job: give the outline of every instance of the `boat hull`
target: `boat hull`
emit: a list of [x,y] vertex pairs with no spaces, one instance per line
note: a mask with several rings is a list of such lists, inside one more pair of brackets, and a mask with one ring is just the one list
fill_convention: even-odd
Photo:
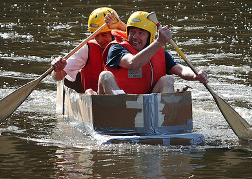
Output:
[[71,119],[77,120],[81,122],[85,133],[93,136],[98,141],[103,144],[114,143],[136,143],[147,144],[170,145],[200,145],[204,143],[204,136],[201,134],[193,133],[192,106],[191,93],[188,91],[180,93],[164,93],[142,94],[138,95],[132,94],[108,95],[85,95],[63,85],[63,82],[59,82],[57,89],[57,113]]

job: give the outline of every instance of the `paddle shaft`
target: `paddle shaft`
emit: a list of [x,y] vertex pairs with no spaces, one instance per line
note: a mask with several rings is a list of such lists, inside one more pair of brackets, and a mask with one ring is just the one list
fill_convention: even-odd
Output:
[[[228,104],[221,98],[213,92],[213,90],[207,85],[209,84],[204,84],[204,85],[208,91],[209,91],[221,112],[228,123],[234,132],[238,137],[239,138],[245,140],[250,140],[252,137],[252,132],[250,124],[245,120]],[[197,76],[198,73],[197,71],[194,67],[188,59],[187,61],[187,59],[183,53],[172,39],[169,41],[174,48],[182,58]],[[148,19],[155,23],[159,30],[161,28],[161,24],[157,21],[156,14],[154,13],[150,13],[149,15],[148,13],[147,19]]]
[[72,50],[65,56],[63,58],[66,60],[71,56],[83,46],[90,40],[94,38],[99,32],[107,26],[107,25],[105,22],[103,25],[94,32],[87,38],[84,40],[77,46]]
[[[183,53],[179,48],[175,42],[171,39],[169,42],[170,42],[170,43],[174,48],[177,52],[182,58],[191,69],[196,75],[198,74],[197,70],[196,70],[190,61],[188,60],[187,59],[185,55]],[[207,84],[203,83],[206,88],[212,95],[215,94],[213,91]]]

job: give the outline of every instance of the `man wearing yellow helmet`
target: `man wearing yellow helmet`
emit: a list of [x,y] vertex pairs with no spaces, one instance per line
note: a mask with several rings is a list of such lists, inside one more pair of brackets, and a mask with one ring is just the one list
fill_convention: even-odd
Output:
[[[102,26],[105,22],[109,25],[103,29],[95,36],[94,40],[91,40],[81,48],[73,55],[66,61],[60,57],[53,60],[51,64],[54,66],[54,71],[52,72],[52,76],[54,80],[58,81],[62,80],[65,76],[70,81],[76,81],[76,76],[81,69],[82,92],[85,92],[87,90],[92,93],[96,93],[98,86],[98,78],[100,73],[103,69],[104,65],[102,58],[102,54],[104,49],[113,39],[111,32],[114,29],[123,30],[124,32],[126,26],[119,18],[117,14],[113,9],[104,7],[93,10],[89,17],[88,24],[88,28],[91,33],[95,32],[98,28]],[[115,15],[119,21],[116,23],[111,23]]]
[[163,46],[173,37],[167,26],[162,27],[158,32],[158,36],[156,40],[153,40],[157,29],[155,24],[147,18],[148,12],[139,11],[132,14],[128,19],[126,33],[127,39],[118,38],[117,40],[107,46],[104,52],[104,56],[107,60],[105,69],[111,72],[102,72],[100,75],[99,84],[99,88],[98,90],[100,94],[113,94],[113,90],[122,90],[126,93],[135,94],[141,94],[153,92],[155,93],[166,92],[174,92],[174,78],[169,74],[175,74],[186,80],[197,80],[203,83],[208,83],[206,72],[200,71],[197,76],[190,68],[182,65],[173,58],[168,52],[163,49]]

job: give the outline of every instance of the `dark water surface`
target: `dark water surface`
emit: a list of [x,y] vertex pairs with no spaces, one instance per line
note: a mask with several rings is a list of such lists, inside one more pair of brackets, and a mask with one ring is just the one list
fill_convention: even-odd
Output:
[[[202,69],[207,72],[210,80],[209,84],[217,94],[221,96],[245,119],[251,124],[252,90],[251,64],[252,38],[251,34],[252,26],[252,0],[219,1],[213,0],[204,1],[146,0],[94,0],[90,1],[78,0],[67,1],[51,0],[46,0],[7,1],[1,0],[0,13],[0,98],[2,98],[20,86],[36,78],[49,68],[52,58],[61,55],[63,56],[89,35],[87,28],[88,17],[93,9],[103,6],[109,6],[115,9],[125,23],[131,13],[137,10],[156,11],[158,20],[164,25],[169,25],[173,35],[173,39],[198,70]],[[0,178],[252,178],[252,146],[250,142],[239,141],[219,111],[212,97],[202,84],[195,82],[189,82],[176,78],[176,87],[180,88],[186,84],[192,87],[194,127],[196,132],[204,134],[206,139],[206,145],[198,147],[175,146],[171,147],[121,144],[117,145],[99,145],[76,128],[76,124],[65,120],[55,114],[56,83],[48,75],[28,98],[0,127]],[[184,63],[171,46],[167,44],[166,49],[178,60]]]

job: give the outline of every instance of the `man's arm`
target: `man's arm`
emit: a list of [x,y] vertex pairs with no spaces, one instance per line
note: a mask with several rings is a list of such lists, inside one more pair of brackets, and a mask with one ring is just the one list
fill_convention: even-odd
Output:
[[178,64],[174,66],[173,66],[169,72],[172,74],[178,75],[180,77],[186,80],[193,81],[198,80],[200,82],[205,84],[208,83],[207,74],[203,71],[199,71],[197,75],[191,70],[192,69],[186,66],[180,65],[182,64]]
[[168,26],[164,26],[159,30],[159,34],[157,40],[156,40],[148,46],[135,55],[129,54],[124,55],[118,65],[124,68],[134,69],[138,69],[142,67],[146,64],[147,64],[149,60],[153,57],[156,52],[172,38],[172,36],[168,28]]
[[88,57],[88,48],[89,48],[87,44],[85,44],[85,45],[71,56],[67,61],[61,57],[55,58],[51,63],[52,66],[54,66],[54,70],[51,74],[52,78],[56,81],[60,81],[61,80],[68,74],[71,79],[68,80],[73,81],[74,81],[76,76],[80,69],[84,67],[87,61]]

